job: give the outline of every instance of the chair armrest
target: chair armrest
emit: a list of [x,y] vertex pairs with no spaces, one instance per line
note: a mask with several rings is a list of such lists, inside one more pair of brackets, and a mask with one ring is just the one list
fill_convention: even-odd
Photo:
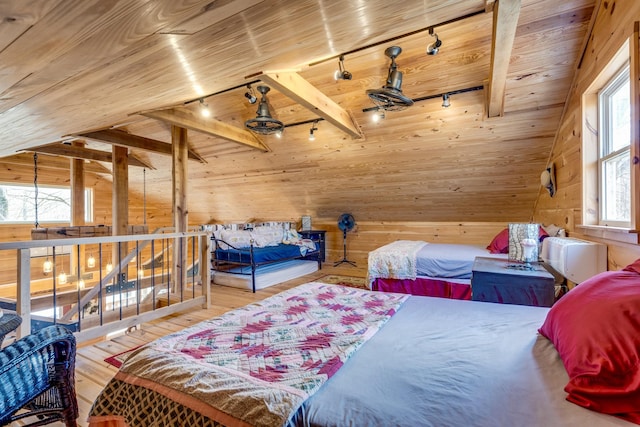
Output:
[[0,382],[0,422],[12,414],[16,407],[20,407],[49,388],[53,385],[65,383],[73,387],[76,347],[75,337],[68,329],[59,325],[52,325],[25,337],[11,344],[0,351]]

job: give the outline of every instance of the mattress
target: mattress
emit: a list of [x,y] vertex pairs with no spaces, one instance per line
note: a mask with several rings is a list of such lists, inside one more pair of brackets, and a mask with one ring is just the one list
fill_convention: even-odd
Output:
[[[294,258],[302,256],[301,247],[296,245],[284,244],[279,244],[275,246],[259,247],[253,247],[253,260],[254,264],[259,264],[267,262],[272,262]],[[237,249],[228,249],[226,250],[218,248],[215,252],[216,259],[220,261],[226,261],[251,264],[251,254],[249,248]],[[307,255],[316,252],[307,252]]]
[[572,427],[595,426],[630,426],[635,425],[621,419],[591,411],[566,401],[564,389],[569,378],[556,350],[548,340],[537,333],[545,318],[548,308],[488,303],[416,296],[412,296],[389,322],[354,355],[317,393],[304,403],[291,425],[306,426],[378,426],[382,425],[451,427],[468,426],[555,426]]
[[416,267],[418,276],[464,279],[471,279],[472,267],[476,257],[491,257],[507,259],[508,254],[491,254],[484,246],[461,244],[429,243],[422,247],[418,252],[416,256]]

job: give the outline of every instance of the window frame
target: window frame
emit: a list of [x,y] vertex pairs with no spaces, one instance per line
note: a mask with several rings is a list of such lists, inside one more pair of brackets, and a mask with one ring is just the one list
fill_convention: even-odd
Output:
[[[606,181],[605,166],[609,161],[621,156],[626,157],[630,167],[631,157],[631,125],[632,121],[631,112],[631,80],[630,64],[628,60],[605,84],[598,93],[598,196],[599,202],[598,225],[631,228],[633,209],[631,200],[632,186],[631,172],[629,178],[629,217],[627,221],[622,221],[608,218],[607,213]],[[630,139],[629,144],[616,150],[613,147],[612,120],[611,98],[627,83],[629,83],[629,95],[630,99],[629,112],[629,129]]]
[[[580,135],[575,135],[581,139],[582,174],[581,223],[576,225],[576,229],[583,235],[598,239],[635,244],[640,244],[640,195],[636,194],[640,189],[640,172],[638,159],[640,158],[640,53],[640,26],[635,24],[629,38],[622,40],[617,51],[613,48],[607,50],[608,56],[600,58],[603,65],[596,73],[591,81],[581,92],[581,118],[582,130]],[[623,67],[625,63],[630,63],[630,100],[631,130],[630,161],[631,217],[630,224],[625,227],[610,225],[600,225],[599,220],[598,147],[598,93],[615,74]]]

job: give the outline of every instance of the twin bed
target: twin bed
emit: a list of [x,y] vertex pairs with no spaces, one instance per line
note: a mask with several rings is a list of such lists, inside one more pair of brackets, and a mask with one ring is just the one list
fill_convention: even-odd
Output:
[[[372,426],[385,425],[420,426],[630,426],[624,418],[640,424],[640,371],[624,364],[638,359],[637,314],[640,310],[640,273],[636,270],[603,273],[593,284],[584,283],[564,297],[551,308],[510,305],[377,292],[317,283],[305,284],[148,344],[132,354],[95,402],[90,415],[90,427],[173,425],[178,418],[185,425],[214,426]],[[595,366],[590,342],[571,341],[583,337],[588,340],[613,328],[611,342],[603,342],[602,366]],[[584,375],[599,376],[599,372],[610,373],[591,391]],[[608,365],[625,372],[629,378],[623,382],[610,380],[621,372],[610,372]],[[573,312],[585,317],[584,309],[597,315],[593,321],[571,318]],[[568,396],[566,390],[577,381],[582,387]],[[599,394],[603,384],[610,384],[603,399]],[[615,416],[588,410],[569,400]],[[566,348],[580,349],[583,354],[571,354]],[[621,354],[607,359],[610,348]]]
[[243,225],[242,228],[222,226],[209,226],[212,233],[212,276],[215,283],[238,287],[248,287],[254,292],[258,289],[316,271],[322,267],[322,256],[316,243],[308,239],[301,238],[293,228],[295,224],[287,223],[265,223],[260,225]]
[[399,240],[379,248],[369,253],[368,268],[368,283],[370,289],[385,292],[400,292],[414,295],[431,296],[458,299],[471,299],[471,277],[473,263],[476,257],[491,257],[507,259],[507,254],[501,253],[494,253],[482,246],[455,244],[435,244],[419,241]]

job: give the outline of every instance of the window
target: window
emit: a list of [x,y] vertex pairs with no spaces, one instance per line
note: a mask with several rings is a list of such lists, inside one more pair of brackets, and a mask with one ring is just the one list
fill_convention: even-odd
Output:
[[593,237],[636,244],[640,243],[640,234],[636,231],[640,224],[640,198],[637,194],[638,170],[632,163],[633,156],[638,156],[639,143],[640,121],[632,119],[638,115],[637,105],[631,100],[638,96],[638,71],[635,64],[639,64],[637,56],[639,53],[632,42],[640,36],[637,32],[634,37],[625,40],[615,52],[606,52],[611,56],[582,94],[581,111],[582,133],[570,135],[581,138],[582,176],[582,222],[578,227],[581,233]]
[[599,129],[598,136],[599,153],[598,158],[599,196],[600,203],[599,218],[599,225],[607,225],[629,227],[631,220],[631,186],[630,163],[631,124],[630,95],[630,79],[629,68],[628,64],[609,81],[598,94]]
[[[35,188],[30,186],[14,185],[0,185],[0,223],[30,222],[35,223]],[[71,193],[69,188],[38,186],[38,222],[70,222],[71,214]],[[88,188],[85,192],[86,205],[85,210],[85,221],[92,222],[92,190]]]

